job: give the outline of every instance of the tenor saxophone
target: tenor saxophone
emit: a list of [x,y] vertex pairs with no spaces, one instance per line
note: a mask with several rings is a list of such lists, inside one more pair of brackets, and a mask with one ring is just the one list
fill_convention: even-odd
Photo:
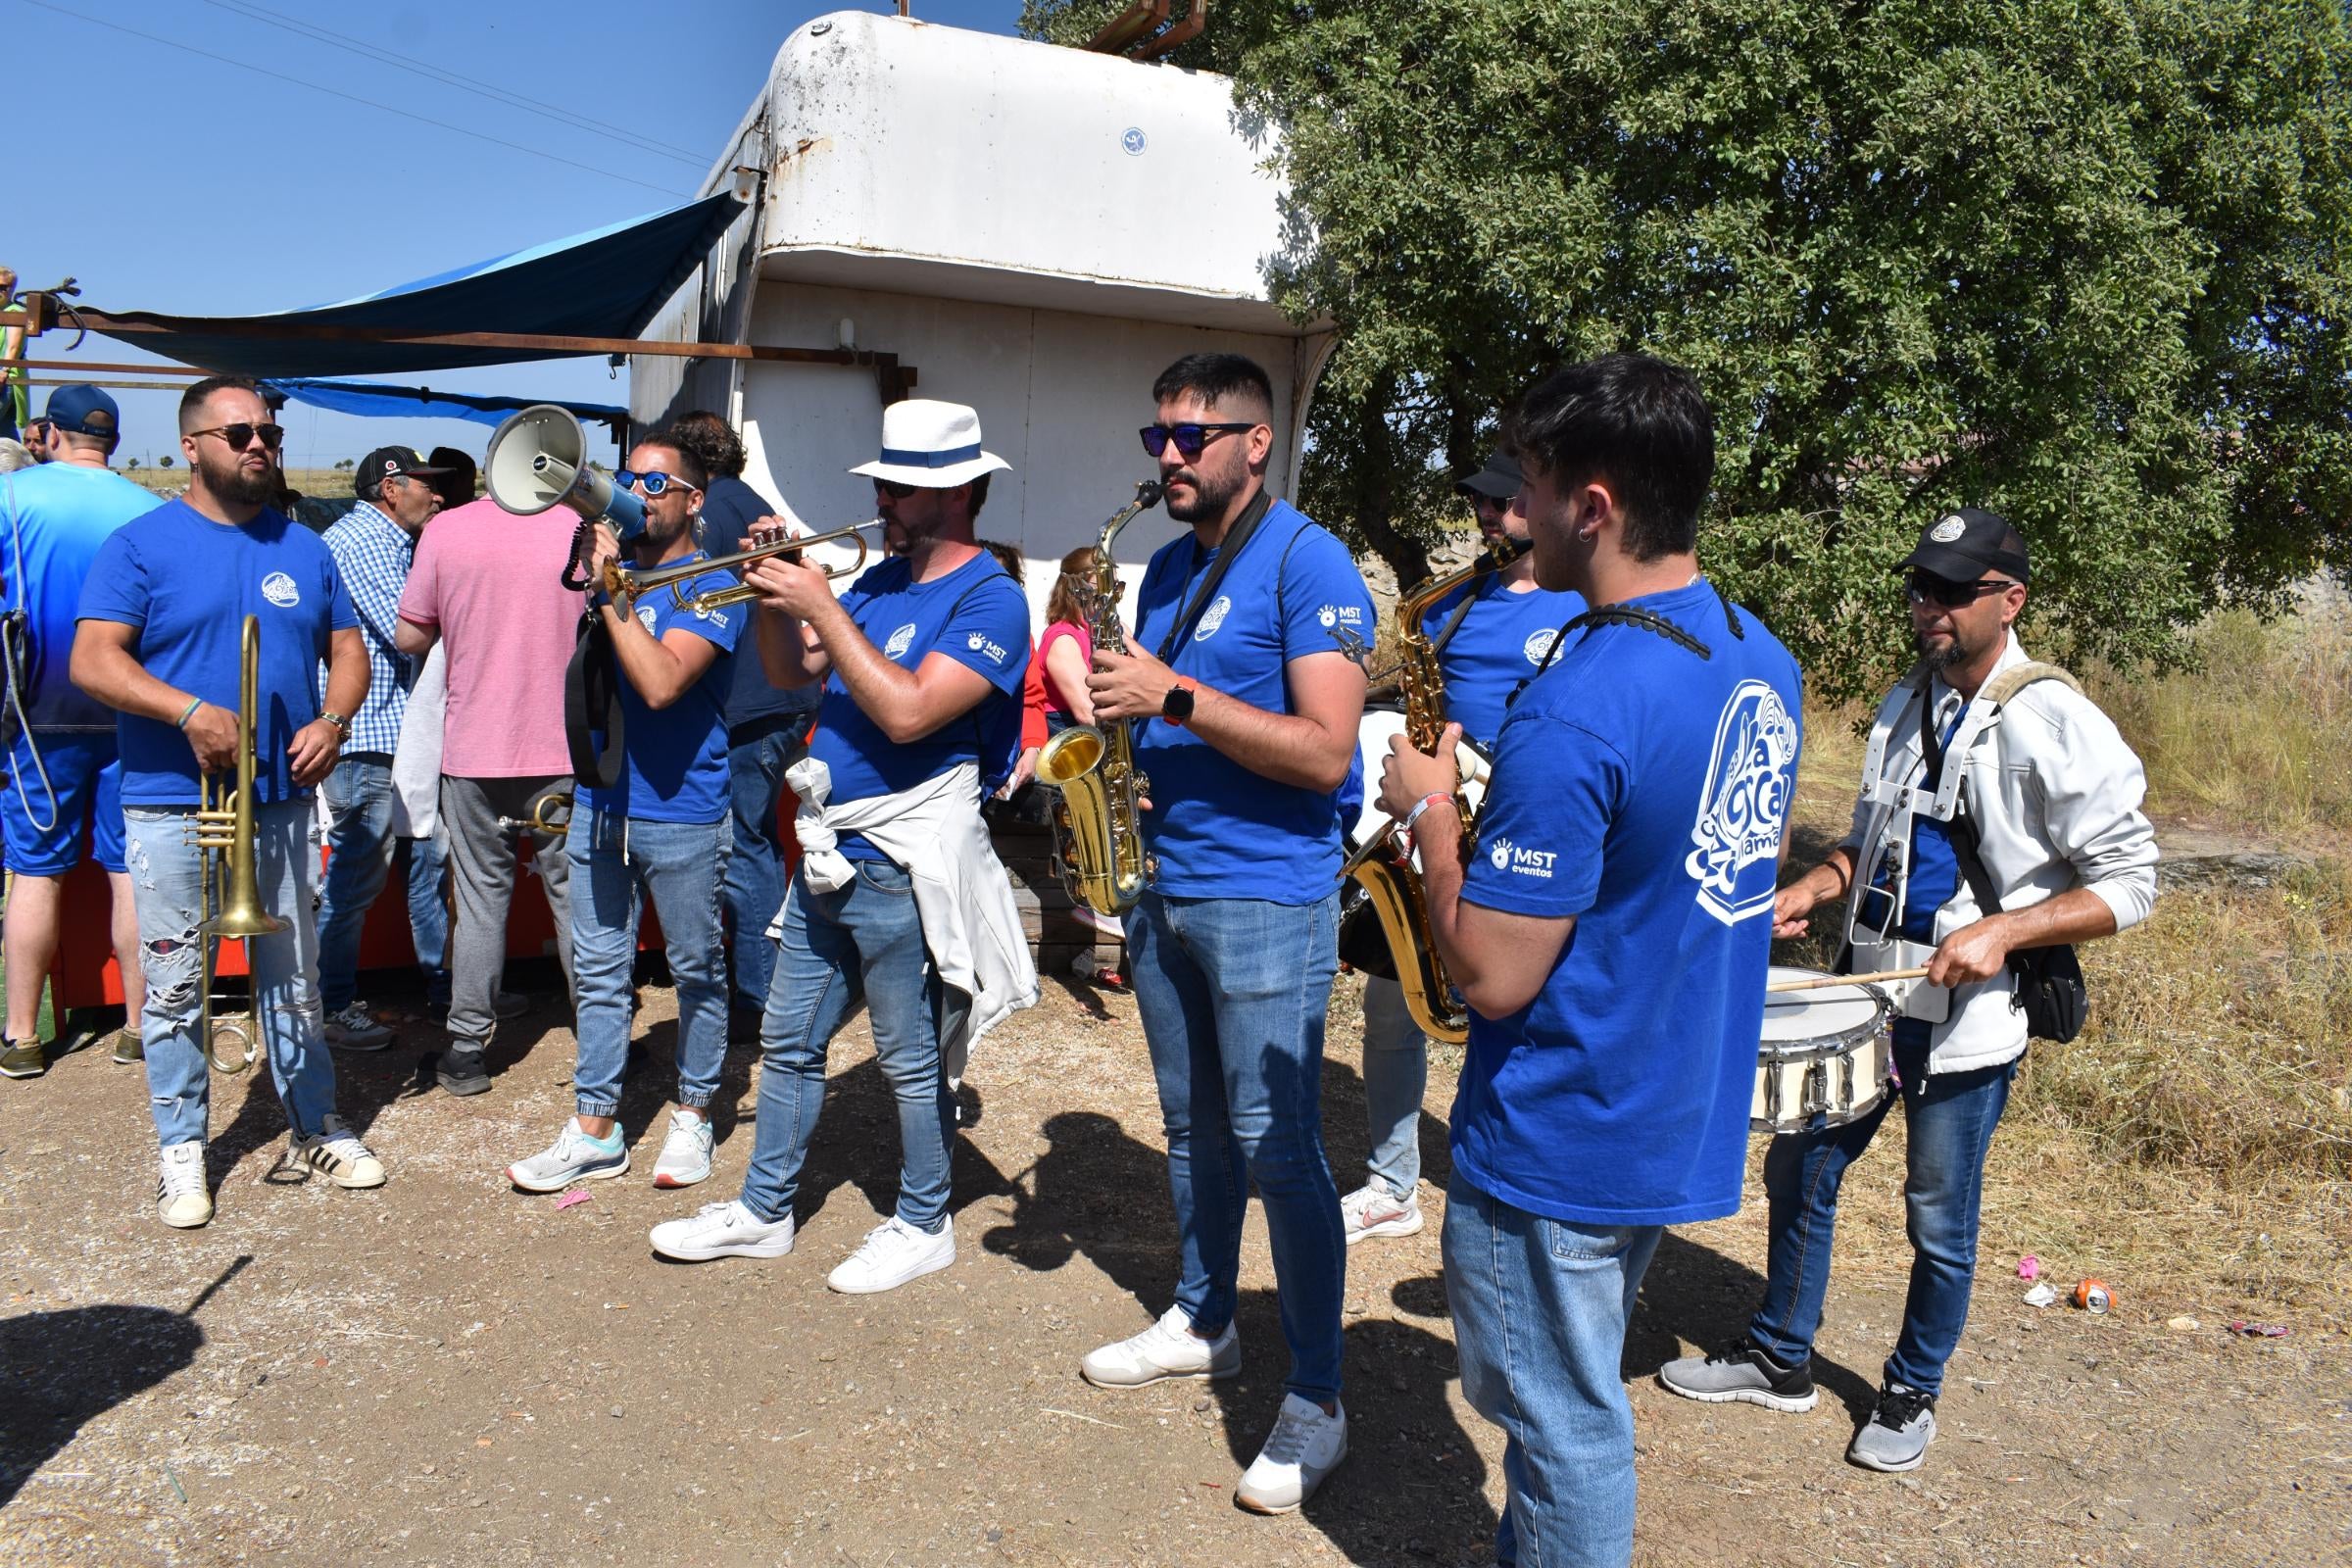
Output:
[[[1408,1014],[1426,1036],[1457,1045],[1467,1039],[1469,1017],[1433,941],[1423,881],[1409,855],[1396,851],[1393,821],[1351,857],[1342,873],[1359,885],[1378,919],[1396,968]],[[1396,612],[1401,659],[1394,674],[1403,696],[1406,737],[1417,751],[1434,755],[1442,740],[1446,724],[1444,684],[1437,647],[1422,627],[1427,609],[1460,587],[1514,563],[1529,543],[1506,536],[1464,567],[1431,578],[1398,598]],[[1473,830],[1474,804],[1466,792],[1456,802],[1466,844]]]
[[[1071,725],[1048,741],[1038,758],[1036,777],[1061,791],[1054,815],[1057,871],[1070,896],[1106,917],[1122,915],[1138,902],[1156,869],[1143,845],[1138,806],[1149,790],[1148,781],[1134,766],[1130,720],[1116,719],[1094,725]],[[1120,589],[1112,548],[1117,534],[1133,517],[1159,502],[1162,486],[1155,480],[1138,484],[1135,500],[1108,518],[1099,534],[1082,599],[1096,650],[1126,651],[1118,616]]]

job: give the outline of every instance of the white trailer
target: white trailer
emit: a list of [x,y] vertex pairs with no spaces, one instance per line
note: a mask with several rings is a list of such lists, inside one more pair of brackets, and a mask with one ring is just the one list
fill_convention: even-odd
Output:
[[[979,532],[1024,550],[1033,609],[1041,611],[1060,554],[1084,543],[1155,468],[1135,434],[1152,416],[1151,382],[1178,356],[1205,350],[1243,352],[1266,368],[1274,387],[1277,437],[1268,484],[1287,495],[1298,470],[1302,417],[1332,340],[1326,327],[1293,323],[1267,299],[1269,270],[1298,238],[1270,164],[1274,132],[1246,122],[1223,76],[888,16],[845,11],[809,22],[783,42],[762,92],[706,182],[706,193],[734,187],[758,199],[648,336],[884,355],[914,376],[913,393],[976,407],[989,447],[1012,466],[994,479]],[[845,471],[874,456],[891,366],[637,358],[631,364],[632,414],[642,426],[696,406],[729,414],[753,453],[748,482],[820,528],[872,515],[871,484]],[[1131,524],[1119,550],[1128,582],[1177,526],[1156,511]]]

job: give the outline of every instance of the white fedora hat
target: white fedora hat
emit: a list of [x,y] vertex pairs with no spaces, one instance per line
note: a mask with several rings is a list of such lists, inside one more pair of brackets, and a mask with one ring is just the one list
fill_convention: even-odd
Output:
[[883,414],[882,448],[879,460],[851,468],[851,473],[925,488],[952,488],[1010,466],[1000,457],[982,450],[982,435],[976,414],[970,407],[927,399],[909,399],[887,406]]

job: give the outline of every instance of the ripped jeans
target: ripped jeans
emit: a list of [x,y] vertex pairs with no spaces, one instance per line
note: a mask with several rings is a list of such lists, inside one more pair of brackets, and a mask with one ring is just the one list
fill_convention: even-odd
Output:
[[[146,1071],[154,1119],[162,1146],[207,1139],[210,1068],[201,1034],[202,951],[197,939],[205,858],[188,841],[191,807],[127,807],[125,855],[137,912],[146,1001],[142,1017]],[[323,1019],[317,980],[318,933],[311,909],[320,858],[313,806],[308,798],[255,808],[257,877],[262,907],[289,922],[287,930],[247,941],[254,998],[253,1010],[277,1094],[296,1139],[318,1133],[334,1106],[335,1073],[323,1035]]]

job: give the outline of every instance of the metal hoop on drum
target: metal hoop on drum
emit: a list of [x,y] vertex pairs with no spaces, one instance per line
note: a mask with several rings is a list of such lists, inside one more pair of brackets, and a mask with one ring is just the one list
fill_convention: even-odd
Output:
[[1774,964],[1767,982],[1820,981],[1807,989],[1767,992],[1751,1112],[1751,1130],[1775,1135],[1845,1124],[1874,1110],[1891,1088],[1891,1002],[1881,987],[1863,982],[1838,983],[1838,977],[1820,971]]

